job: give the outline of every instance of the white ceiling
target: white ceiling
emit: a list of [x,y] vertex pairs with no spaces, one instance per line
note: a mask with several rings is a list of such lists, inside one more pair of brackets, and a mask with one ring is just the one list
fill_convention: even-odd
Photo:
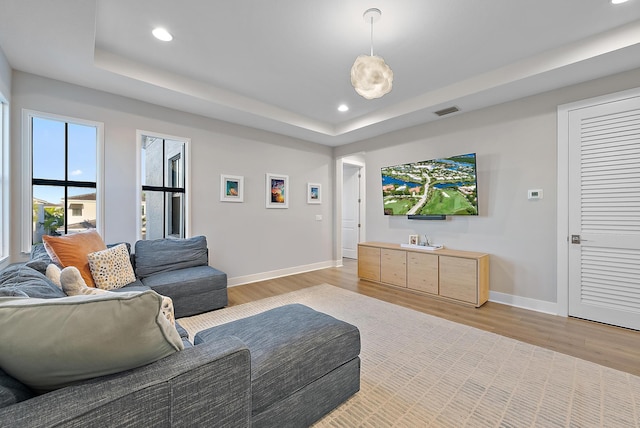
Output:
[[[12,68],[181,110],[332,146],[337,146],[439,118],[432,112],[453,105],[465,112],[572,84],[640,67],[640,0],[614,6],[607,0],[261,0],[0,0],[0,45]],[[393,91],[377,100],[364,100],[350,85],[350,67],[357,56],[370,51],[370,26],[361,15],[372,6],[382,10],[381,20],[374,24],[374,50],[394,69]],[[174,35],[173,42],[159,42],[151,36],[151,29],[162,25]],[[336,110],[343,102],[351,108],[345,114]]]

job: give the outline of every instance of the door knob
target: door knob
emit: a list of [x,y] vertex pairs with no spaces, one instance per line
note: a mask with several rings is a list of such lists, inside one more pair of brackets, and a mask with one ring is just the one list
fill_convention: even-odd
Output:
[[571,235],[571,243],[574,244],[579,244],[582,242],[588,242],[588,240],[583,239],[582,240],[580,235]]

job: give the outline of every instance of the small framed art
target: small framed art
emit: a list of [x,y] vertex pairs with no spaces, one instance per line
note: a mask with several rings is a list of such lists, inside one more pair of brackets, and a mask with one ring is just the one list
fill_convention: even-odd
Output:
[[312,183],[308,183],[307,186],[307,203],[310,204],[321,204],[321,184]]
[[266,208],[288,208],[289,198],[289,177],[286,175],[266,173]]
[[244,192],[244,176],[235,176],[231,175],[221,174],[220,181],[221,181],[220,190],[220,201],[229,202],[243,202]]
[[414,245],[419,245],[419,235],[415,234],[416,235],[411,234],[413,235],[409,235],[409,244]]

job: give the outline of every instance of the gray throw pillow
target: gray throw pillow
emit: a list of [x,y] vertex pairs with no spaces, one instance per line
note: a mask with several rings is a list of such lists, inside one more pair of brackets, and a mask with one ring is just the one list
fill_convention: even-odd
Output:
[[29,297],[50,299],[51,298],[66,297],[63,291],[54,284],[44,275],[38,271],[22,264],[17,264],[8,267],[0,272],[0,288],[3,288],[2,294],[6,296],[21,296],[24,294]]
[[30,255],[30,261],[44,261],[47,265],[53,262],[42,243],[38,243],[33,245]]
[[28,298],[29,296],[18,288],[14,287],[0,287],[0,297],[17,297]]
[[40,273],[45,274],[47,266],[53,262],[51,258],[46,251],[42,243],[38,243],[33,245],[30,255],[30,259],[25,265],[40,272]]
[[136,242],[135,247],[135,273],[138,278],[143,278],[158,273],[172,271],[185,268],[206,265],[208,264],[208,254],[206,237],[202,236],[198,236],[188,239],[171,239],[141,240]]

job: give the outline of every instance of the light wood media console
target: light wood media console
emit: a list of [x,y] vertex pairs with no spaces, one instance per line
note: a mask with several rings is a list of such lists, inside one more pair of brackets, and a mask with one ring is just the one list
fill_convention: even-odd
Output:
[[426,250],[402,247],[398,244],[375,242],[366,242],[358,244],[358,276],[363,279],[403,288],[461,303],[479,307],[489,299],[489,254],[448,249]]

